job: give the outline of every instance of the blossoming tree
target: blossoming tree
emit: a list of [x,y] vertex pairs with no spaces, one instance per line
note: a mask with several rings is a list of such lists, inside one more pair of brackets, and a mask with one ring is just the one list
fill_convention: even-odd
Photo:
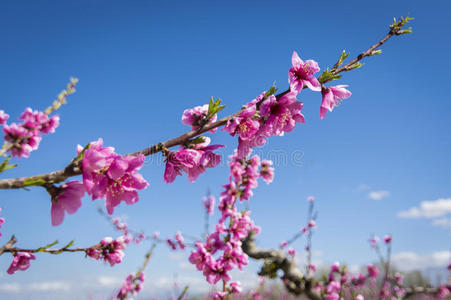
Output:
[[[182,115],[182,123],[192,128],[179,136],[133,153],[123,155],[116,153],[113,147],[105,146],[101,138],[85,145],[74,147],[74,157],[64,169],[44,174],[18,178],[0,179],[0,189],[16,189],[34,187],[44,188],[48,192],[51,203],[50,218],[53,226],[61,226],[67,214],[75,214],[82,204],[81,200],[86,194],[94,200],[104,199],[106,212],[102,213],[120,233],[118,238],[106,237],[90,247],[74,247],[72,242],[56,249],[54,243],[32,249],[17,247],[18,239],[13,235],[0,249],[0,255],[12,254],[12,262],[6,273],[11,274],[27,270],[38,255],[80,252],[95,260],[102,260],[113,266],[121,262],[127,245],[147,239],[152,241],[152,246],[146,255],[143,265],[138,271],[127,276],[117,295],[117,299],[125,299],[139,292],[145,279],[144,271],[157,244],[164,244],[176,251],[190,250],[189,260],[211,285],[221,283],[222,287],[208,296],[214,299],[249,296],[242,291],[240,282],[232,279],[231,270],[245,268],[250,258],[264,261],[259,276],[271,278],[280,277],[287,290],[294,295],[304,294],[311,299],[364,299],[363,287],[368,287],[373,292],[365,296],[383,299],[404,299],[420,293],[445,298],[451,287],[406,287],[400,274],[390,272],[391,236],[386,236],[383,243],[388,251],[386,255],[381,254],[381,247],[375,237],[371,241],[373,248],[380,254],[381,266],[367,265],[367,274],[350,274],[345,266],[335,263],[324,278],[315,277],[316,267],[311,260],[312,236],[316,221],[313,196],[309,198],[309,216],[304,228],[289,240],[283,241],[278,249],[259,249],[254,240],[260,229],[254,222],[246,205],[260,179],[269,184],[273,181],[275,169],[271,160],[262,160],[252,149],[264,145],[269,138],[283,136],[305,122],[300,97],[308,89],[322,96],[319,113],[321,120],[343,100],[352,96],[347,85],[330,86],[330,82],[340,79],[343,73],[362,67],[361,60],[381,53],[379,47],[392,37],[412,32],[404,27],[411,19],[407,17],[394,21],[385,37],[365,51],[346,63],[349,53],[343,51],[335,64],[321,73],[319,65],[315,60],[304,60],[294,51],[291,60],[292,65],[288,72],[288,89],[279,93],[274,85],[243,105],[238,112],[221,118],[217,117],[224,107],[219,99],[184,111]],[[164,180],[169,185],[185,172],[189,182],[194,182],[202,174],[220,163],[221,157],[214,151],[225,146],[212,143],[213,137],[205,137],[205,133],[218,134],[220,128],[238,141],[236,149],[230,153],[228,178],[219,197],[217,208],[221,216],[210,233],[206,225],[205,233],[192,244],[186,243],[180,231],[173,237],[161,238],[158,232],[149,235],[134,231],[119,219],[111,217],[115,208],[123,202],[130,206],[139,201],[139,192],[149,186],[149,181],[140,174],[146,156],[162,153],[165,161]],[[44,112],[27,108],[19,117],[19,122],[10,123],[9,115],[0,109],[0,124],[3,128],[5,142],[0,151],[4,158],[0,165],[0,173],[18,166],[11,159],[28,157],[38,148],[44,134],[54,133],[61,120],[55,113],[75,91],[77,79],[71,79],[70,84]],[[288,246],[303,235],[308,239],[306,271],[301,271],[294,261],[295,249]],[[209,194],[204,200],[207,222],[215,207],[215,197]],[[1,217],[0,224],[5,226],[5,218]],[[185,297],[186,287],[178,299]],[[258,298],[258,292],[249,297]],[[81,175],[77,181],[71,179]]]

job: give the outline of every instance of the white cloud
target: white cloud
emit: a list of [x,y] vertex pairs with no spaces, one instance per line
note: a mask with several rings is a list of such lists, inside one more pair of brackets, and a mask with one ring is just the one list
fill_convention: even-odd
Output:
[[368,195],[368,197],[374,200],[380,200],[389,196],[390,194],[390,192],[389,191],[381,190],[379,191],[370,191]]
[[451,228],[451,218],[448,218],[444,217],[446,218],[441,218],[433,220],[432,224],[435,226],[439,226],[445,228]]
[[451,213],[451,198],[443,198],[433,201],[424,201],[420,203],[420,207],[413,207],[405,211],[398,212],[398,217],[403,218],[433,218],[442,217],[450,213]]
[[99,285],[103,286],[104,287],[115,287],[121,284],[123,280],[116,277],[106,276],[99,276],[97,279]]
[[446,268],[449,262],[450,258],[450,251],[439,251],[431,254],[424,255],[420,255],[413,252],[403,252],[396,254],[392,256],[392,262],[396,267],[402,271],[423,270],[431,267]]
[[71,289],[71,287],[69,283],[62,281],[51,281],[53,282],[48,282],[32,283],[28,288],[29,290],[36,291],[67,291]]
[[19,284],[15,283],[3,283],[5,284],[0,284],[0,291],[5,292],[17,292],[21,291],[21,286]]

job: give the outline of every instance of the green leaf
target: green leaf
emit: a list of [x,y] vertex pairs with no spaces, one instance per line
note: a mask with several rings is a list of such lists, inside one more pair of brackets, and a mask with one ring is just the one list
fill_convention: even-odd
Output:
[[363,66],[364,65],[359,62],[358,62],[356,63],[355,63],[349,67],[349,70],[351,70],[359,68]]
[[85,151],[91,147],[91,145],[89,142],[77,156],[74,161],[79,161],[83,159]]
[[270,89],[266,92],[264,98],[266,98],[272,95],[274,95],[277,90],[278,90],[275,85],[275,82],[274,82]]
[[47,182],[44,179],[40,178],[30,178],[32,179],[27,179],[24,183],[22,187],[33,186],[41,186]]
[[337,62],[334,67],[334,69],[342,65],[343,61],[350,55],[349,51],[347,54],[345,50],[343,50]]
[[17,164],[9,164],[10,158],[11,160],[11,155],[9,155],[0,165],[0,173],[7,170],[17,167]]
[[342,75],[338,74],[336,74],[332,71],[327,68],[321,75],[318,79],[321,83],[323,83],[338,79],[342,77]]
[[204,142],[205,142],[205,137],[201,136],[199,136],[189,141],[189,144],[200,144]]

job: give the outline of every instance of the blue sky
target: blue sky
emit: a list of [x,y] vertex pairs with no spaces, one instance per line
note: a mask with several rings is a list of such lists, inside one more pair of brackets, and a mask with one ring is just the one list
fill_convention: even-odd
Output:
[[[263,229],[258,241],[261,246],[274,247],[301,228],[306,217],[306,196],[316,195],[319,213],[318,228],[313,241],[318,260],[325,263],[337,260],[354,265],[367,263],[376,259],[366,243],[370,234],[393,234],[394,253],[409,263],[427,261],[440,263],[450,247],[449,200],[421,206],[422,202],[451,198],[450,169],[451,126],[447,71],[451,67],[449,29],[451,25],[450,4],[446,1],[276,1],[29,1],[0,3],[0,107],[16,119],[26,106],[44,110],[73,75],[80,78],[77,91],[59,112],[61,123],[55,134],[44,137],[39,149],[28,159],[20,159],[18,168],[2,174],[2,178],[29,175],[61,169],[74,156],[76,144],[86,144],[101,137],[119,153],[129,153],[176,136],[189,129],[181,123],[182,110],[206,103],[210,97],[221,98],[227,107],[220,115],[231,114],[275,82],[281,90],[287,89],[287,74],[294,49],[304,59],[316,59],[322,69],[332,66],[343,48],[353,57],[384,36],[393,17],[408,14],[413,17],[413,34],[395,38],[382,47],[383,55],[367,59],[363,68],[347,73],[337,84],[349,84],[353,94],[323,120],[319,119],[320,95],[309,91],[301,92],[306,123],[282,138],[273,138],[259,151],[264,158],[282,154],[288,160],[276,163],[276,176],[272,185],[261,183],[250,204],[255,221]],[[148,158],[142,173],[150,183],[149,188],[140,193],[140,202],[132,206],[121,205],[116,210],[116,215],[128,217],[129,226],[150,233],[158,229],[164,237],[179,230],[195,236],[203,230],[203,221],[200,200],[208,188],[217,196],[228,177],[226,164],[201,175],[194,185],[179,177],[171,186],[164,183],[161,155]],[[10,276],[0,271],[0,297],[31,299],[61,297],[61,293],[74,293],[73,288],[78,282],[76,295],[107,295],[129,273],[139,266],[148,245],[130,247],[122,264],[112,268],[77,254],[53,256],[39,254],[28,271]],[[43,189],[32,188],[28,190],[1,191],[0,202],[6,222],[2,229],[4,243],[11,234],[17,234],[20,247],[37,247],[57,239],[64,242],[74,239],[77,245],[88,246],[115,232],[95,211],[100,201],[93,202],[86,197],[79,212],[66,218],[60,227],[50,225],[50,200]],[[173,254],[159,246],[149,269],[149,282],[144,292],[150,295],[160,293],[176,277],[196,285],[201,277],[186,265],[185,255]],[[237,142],[223,131],[212,136],[214,143],[227,145],[220,151],[225,161]],[[6,270],[11,260],[10,255],[1,255],[0,270]],[[400,218],[398,214],[413,207],[420,208],[406,215],[418,218]],[[295,245],[301,253],[304,244],[301,240]]]

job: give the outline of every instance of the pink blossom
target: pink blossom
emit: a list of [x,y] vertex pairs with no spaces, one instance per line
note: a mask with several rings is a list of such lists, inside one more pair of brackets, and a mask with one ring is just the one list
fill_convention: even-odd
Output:
[[[1,217],[0,218],[0,228],[2,227],[2,223],[3,225],[5,221],[5,218]],[[2,212],[2,208],[0,208],[0,214]],[[1,238],[2,234],[0,231],[0,236]]]
[[356,296],[355,299],[356,300],[364,300],[364,297],[360,294]]
[[122,250],[126,247],[124,242],[123,237],[120,237],[115,240],[114,241],[111,237],[107,237],[103,239],[102,239],[100,243],[101,247],[100,255],[104,260],[110,264],[110,266],[113,266],[118,263],[122,262],[122,259],[125,255]]
[[225,146],[223,145],[207,145],[211,142],[209,138],[204,137],[205,140],[202,144],[194,146],[194,148],[184,148],[182,145],[177,152],[169,152],[166,156],[166,164],[164,176],[165,183],[170,183],[174,181],[177,175],[182,175],[182,171],[188,174],[188,180],[193,183],[198,177],[201,174],[208,168],[215,168],[220,162],[220,156],[212,152],[217,149]]
[[60,187],[61,191],[56,197],[52,198],[51,215],[52,225],[55,226],[59,225],[64,221],[65,212],[72,214],[76,212],[82,205],[81,200],[85,193],[85,189],[83,184],[77,181],[71,181],[64,184]]
[[322,120],[325,116],[327,112],[327,110],[332,111],[334,107],[338,106],[340,104],[341,100],[348,98],[352,95],[352,93],[346,89],[347,85],[336,85],[338,86],[330,87],[323,87],[321,91],[322,91],[322,101],[320,109],[320,117]]
[[186,246],[184,242],[184,239],[181,233],[179,232],[177,232],[175,236],[175,240],[176,240],[178,245],[181,250],[183,250],[187,247]]
[[267,184],[271,183],[273,181],[274,177],[274,168],[272,167],[273,163],[271,160],[264,160],[261,162],[260,171],[260,175]]
[[314,272],[316,272],[317,268],[316,265],[312,264],[310,264],[306,267],[309,269],[313,271]]
[[258,131],[260,124],[258,121],[253,119],[253,118],[256,113],[256,105],[250,105],[240,112],[238,116],[233,118],[229,120],[224,128],[224,130],[228,132],[231,136],[239,135],[240,139],[246,141],[252,139]]
[[[206,104],[202,106],[197,106],[191,109],[187,109],[183,112],[182,119],[182,123],[186,125],[192,126],[192,129],[195,130],[199,128],[202,123],[204,123],[208,114],[208,108],[209,106],[210,105]],[[209,124],[215,122],[217,119],[217,114],[215,114],[207,121],[209,122],[204,124]],[[217,128],[215,128],[209,131],[214,134],[217,130]]]
[[204,197],[203,202],[204,206],[206,210],[209,215],[213,215],[214,209],[215,200],[214,196],[209,196],[205,198]]
[[234,282],[231,282],[229,285],[231,292],[232,293],[239,293],[237,294],[241,293],[242,290],[241,283],[238,281]]
[[314,220],[310,220],[308,224],[308,228],[312,228],[316,227],[316,222]]
[[290,90],[296,94],[297,94],[303,89],[304,84],[309,88],[314,91],[321,91],[321,85],[314,75],[316,73],[321,70],[316,62],[312,60],[302,61],[299,57],[296,51],[294,51],[292,57],[292,67],[289,71],[289,78]]
[[172,250],[177,250],[177,247],[175,243],[169,238],[168,237],[166,241],[168,245]]
[[385,235],[384,238],[384,242],[387,244],[391,242],[392,240],[392,236],[389,235]]
[[160,232],[159,231],[155,231],[153,234],[153,239],[158,239],[160,235]]
[[314,202],[315,198],[314,196],[309,196],[308,198],[307,196],[307,201],[311,203]]
[[30,260],[35,260],[35,256],[31,253],[25,252],[20,252],[16,254],[15,254],[12,262],[7,271],[7,273],[12,275],[13,274],[17,271],[23,271],[29,268],[30,264]]
[[262,103],[260,108],[260,112],[263,117],[267,118],[264,126],[263,131],[266,136],[283,136],[285,132],[289,132],[293,130],[297,123],[305,123],[304,117],[300,111],[303,108],[303,104],[296,99],[296,93],[290,92],[282,96],[278,101],[275,96],[271,96]]
[[107,211],[111,215],[114,211],[114,207],[118,205],[123,201],[130,205],[137,202],[139,198],[137,191],[145,188],[150,184],[136,171],[140,170],[145,159],[144,155],[140,154],[136,156],[121,156],[114,153],[114,148],[108,147],[103,148],[103,141],[100,139],[96,142],[91,143],[91,147],[85,151],[82,163],[83,176],[83,180],[87,193],[92,196],[93,200],[101,198],[106,198],[105,202]]
[[331,267],[330,273],[331,271],[331,273],[338,272],[336,273],[340,272],[340,266],[339,262],[334,262],[334,263]]
[[30,131],[21,125],[16,124],[15,122],[10,125],[4,124],[3,130],[5,134],[4,139],[12,144],[11,152],[12,156],[19,157],[29,157],[30,152],[37,149],[42,138],[39,134],[39,132]]
[[291,247],[287,249],[287,253],[292,257],[294,258],[296,254],[296,250],[293,248]]
[[375,236],[374,236],[369,240],[370,242],[371,248],[374,248],[372,249],[376,248],[379,241],[379,237]]
[[369,277],[374,279],[378,277],[379,273],[379,269],[377,268],[378,267],[371,264],[369,264],[367,265],[367,269],[368,275]]
[[282,241],[280,245],[281,250],[282,249],[285,248],[288,244],[288,242],[286,241]]
[[6,114],[3,110],[0,110],[0,125],[5,125],[7,120],[8,120],[9,116],[10,115]]

